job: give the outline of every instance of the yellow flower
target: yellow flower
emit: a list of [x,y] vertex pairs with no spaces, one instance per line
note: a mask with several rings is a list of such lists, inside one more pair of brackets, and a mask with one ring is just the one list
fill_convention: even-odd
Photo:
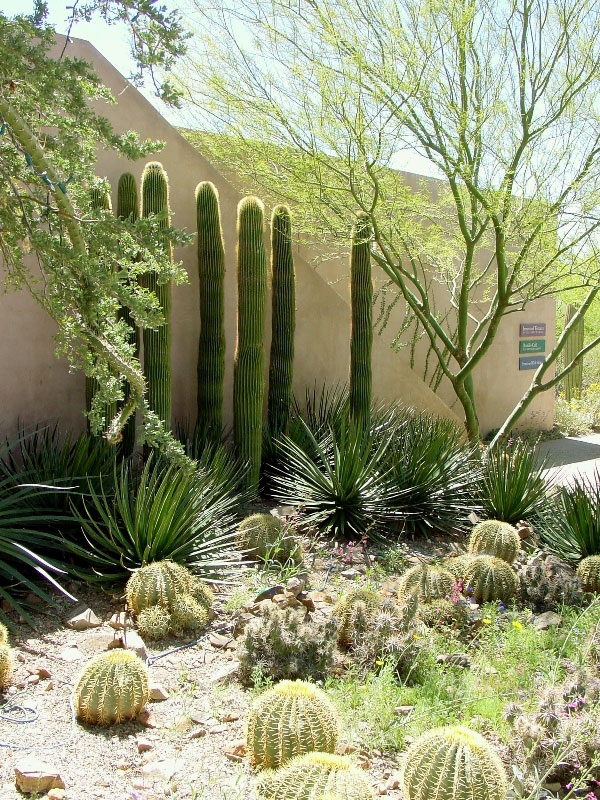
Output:
[[376,665],[381,666],[384,664],[384,661],[380,660],[375,661]]
[[513,620],[512,625],[518,630],[522,630],[523,626],[518,620]]
[[490,619],[492,618],[486,617],[482,619],[483,623],[487,625],[491,624],[492,620]]

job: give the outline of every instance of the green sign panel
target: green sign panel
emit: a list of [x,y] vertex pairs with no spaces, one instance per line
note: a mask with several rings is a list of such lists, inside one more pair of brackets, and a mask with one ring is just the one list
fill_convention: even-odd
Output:
[[535,339],[533,340],[521,340],[519,343],[519,353],[543,353],[546,348],[544,339]]

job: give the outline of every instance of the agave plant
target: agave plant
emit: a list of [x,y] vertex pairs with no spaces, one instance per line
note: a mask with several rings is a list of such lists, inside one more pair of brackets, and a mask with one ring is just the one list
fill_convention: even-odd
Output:
[[78,515],[87,544],[86,559],[92,570],[92,579],[109,584],[122,583],[132,570],[146,563],[167,559],[183,563],[208,578],[230,567],[238,560],[235,551],[234,513],[240,500],[237,491],[240,479],[239,469],[222,454],[211,461],[210,469],[184,470],[174,465],[149,459],[139,475],[135,475],[130,464],[124,462],[114,476],[114,497],[112,490],[108,495],[90,486],[91,501],[86,504],[85,513]]
[[576,560],[592,555],[600,555],[600,472],[596,469],[593,478],[579,477],[575,478],[571,486],[561,487],[556,496],[551,512],[545,515],[544,524],[539,526],[541,537],[550,549],[565,558]]

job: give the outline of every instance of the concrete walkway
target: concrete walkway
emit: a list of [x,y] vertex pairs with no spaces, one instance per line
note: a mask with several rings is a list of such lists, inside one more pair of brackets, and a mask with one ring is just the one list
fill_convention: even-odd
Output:
[[540,442],[536,449],[541,458],[546,458],[548,468],[544,474],[553,482],[565,485],[570,483],[574,477],[580,475],[593,480],[596,469],[600,473],[600,433],[586,436],[565,438]]

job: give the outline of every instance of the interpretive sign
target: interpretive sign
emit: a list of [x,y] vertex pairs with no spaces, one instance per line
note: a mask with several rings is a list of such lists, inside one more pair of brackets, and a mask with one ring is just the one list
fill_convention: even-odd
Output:
[[545,336],[546,332],[546,323],[520,323],[520,337]]
[[537,369],[544,362],[545,358],[544,356],[530,356],[526,357],[519,357],[519,370],[528,370]]
[[545,339],[534,339],[532,340],[521,340],[519,343],[519,353],[541,353],[545,352]]

